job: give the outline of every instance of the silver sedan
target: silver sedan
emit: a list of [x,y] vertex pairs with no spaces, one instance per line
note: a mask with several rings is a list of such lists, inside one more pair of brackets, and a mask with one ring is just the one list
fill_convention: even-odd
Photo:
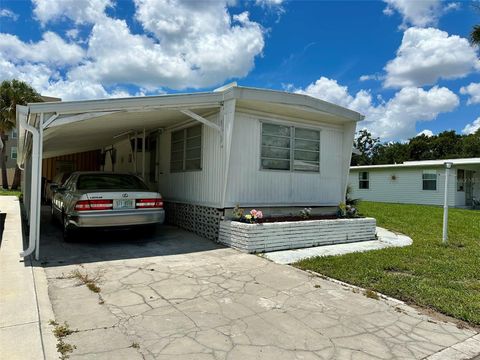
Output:
[[165,216],[162,196],[157,192],[150,191],[143,181],[135,175],[129,174],[101,172],[74,172],[61,187],[53,188],[54,192],[51,206],[52,218],[60,221],[63,227],[64,240],[69,240],[72,236],[74,231],[83,228],[107,228],[143,226],[160,224],[164,222]]

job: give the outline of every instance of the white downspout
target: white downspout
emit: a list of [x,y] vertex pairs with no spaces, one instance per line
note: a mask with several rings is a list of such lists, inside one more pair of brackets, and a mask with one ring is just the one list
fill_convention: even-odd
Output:
[[134,142],[134,155],[133,159],[134,165],[134,172],[136,176],[137,174],[137,133],[135,130],[134,137],[135,135]]
[[143,131],[142,146],[142,178],[145,182],[145,150],[146,146],[145,142],[146,138],[146,131],[144,127]]
[[[36,180],[35,182],[31,181],[30,186],[31,189],[30,194],[30,200],[29,231],[29,245],[27,249],[20,253],[20,256],[23,257],[29,256],[35,249],[36,241],[37,215],[36,216],[37,208],[37,198],[38,200],[37,191],[38,189]],[[20,122],[22,127],[32,134],[32,158],[31,175],[32,181],[38,174],[38,162],[39,155],[38,153],[39,149],[38,145],[40,138],[39,130],[32,126],[26,121],[26,117],[20,117]],[[43,112],[41,115],[41,121],[43,121]]]
[[38,164],[37,191],[37,197],[36,202],[37,206],[36,217],[37,215],[36,229],[35,233],[36,235],[35,260],[39,261],[40,241],[40,236],[41,214],[41,197],[42,189],[41,191],[42,179],[42,169],[43,163],[42,165],[43,151],[43,123],[44,115],[42,112],[40,116],[39,134],[39,138],[38,149],[39,147]]

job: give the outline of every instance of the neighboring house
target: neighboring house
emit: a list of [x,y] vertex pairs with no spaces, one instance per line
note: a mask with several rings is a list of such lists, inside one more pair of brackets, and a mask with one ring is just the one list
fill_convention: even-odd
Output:
[[[18,140],[17,131],[16,127],[6,134],[6,141],[4,141],[4,146],[6,147],[5,152],[6,163],[8,183],[10,187],[11,183],[12,184],[14,176],[16,166],[17,162],[17,138]],[[0,184],[3,186],[1,176],[0,178]]]
[[352,192],[352,197],[369,201],[437,205],[444,205],[445,175],[445,162],[452,162],[448,185],[448,205],[458,207],[471,207],[476,199],[480,199],[480,158],[467,158],[463,159],[415,161],[408,161],[401,164],[363,166],[354,166],[350,168],[350,177],[349,182]]
[[152,189],[158,189],[165,199],[167,219],[171,222],[208,238],[217,238],[220,217],[228,216],[237,204],[245,208],[261,208],[266,215],[297,214],[305,207],[313,207],[314,211],[334,213],[339,202],[344,200],[356,123],[364,118],[356,112],[309,96],[269,90],[240,87],[234,85],[211,92],[128,98],[33,104],[17,108],[20,131],[20,143],[25,144],[19,151],[19,163],[25,163],[26,202],[28,207],[31,190],[35,190],[37,178],[29,168],[38,166],[31,154],[31,135],[24,143],[26,123],[32,124],[43,123],[43,132],[38,132],[41,138],[40,157],[49,158],[86,151],[101,150],[101,168],[107,171],[132,172],[144,178]]

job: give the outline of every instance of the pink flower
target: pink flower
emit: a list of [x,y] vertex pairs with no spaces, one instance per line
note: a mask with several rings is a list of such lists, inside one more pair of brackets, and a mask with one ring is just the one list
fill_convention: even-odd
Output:
[[255,219],[257,216],[257,210],[253,209],[250,211],[250,213]]
[[258,219],[262,219],[263,217],[263,212],[261,211],[257,211],[256,216]]

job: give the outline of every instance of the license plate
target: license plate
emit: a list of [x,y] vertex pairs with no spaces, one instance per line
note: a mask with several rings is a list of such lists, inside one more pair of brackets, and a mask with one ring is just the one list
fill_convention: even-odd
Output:
[[113,201],[113,208],[116,209],[133,209],[135,204],[134,203],[134,199],[118,199]]

